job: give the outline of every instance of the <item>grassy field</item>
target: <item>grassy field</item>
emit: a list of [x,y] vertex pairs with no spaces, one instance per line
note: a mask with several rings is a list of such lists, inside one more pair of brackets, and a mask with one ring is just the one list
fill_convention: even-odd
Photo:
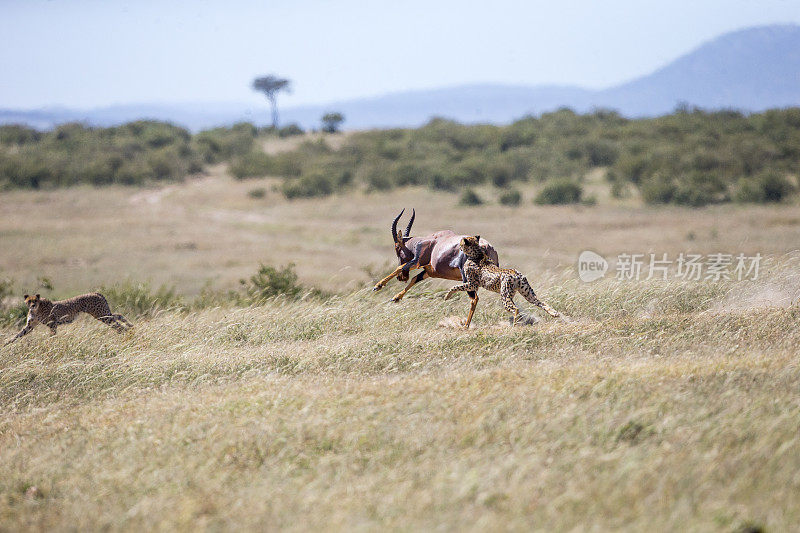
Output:
[[[800,248],[800,205],[750,206],[723,205],[697,210],[675,207],[647,208],[632,200],[617,202],[603,196],[606,184],[590,182],[588,188],[600,197],[601,206],[532,206],[535,188],[523,189],[525,203],[518,208],[491,204],[467,208],[458,207],[458,196],[411,187],[386,193],[356,193],[324,199],[287,202],[273,187],[276,182],[270,179],[235,181],[226,176],[223,167],[214,167],[207,177],[157,189],[110,187],[99,190],[85,187],[46,191],[12,191],[0,195],[0,276],[11,276],[20,289],[35,291],[37,277],[48,277],[62,296],[129,279],[173,286],[184,294],[195,294],[209,283],[221,288],[234,288],[240,279],[253,273],[260,262],[277,265],[293,262],[305,283],[338,292],[350,292],[391,271],[396,263],[389,229],[393,218],[403,208],[417,210],[414,235],[449,228],[466,233],[479,233],[499,248],[502,264],[512,265],[536,278],[558,275],[575,266],[579,252],[589,248],[610,259],[621,253],[667,253],[674,258],[680,252],[712,253],[717,252],[781,255]],[[499,193],[488,188],[478,190],[488,201]],[[264,198],[253,198],[247,193],[263,189]],[[441,289],[448,284],[431,284]]]
[[[0,530],[151,529],[424,530],[735,530],[749,524],[783,532],[800,528],[800,369],[798,362],[800,275],[800,206],[653,209],[603,201],[596,207],[536,207],[529,189],[523,206],[458,208],[455,196],[416,189],[288,203],[272,190],[272,180],[232,181],[219,166],[206,178],[160,189],[72,189],[49,192],[19,191],[0,195],[0,275],[13,278],[19,291],[36,291],[38,277],[49,277],[59,298],[125,280],[142,280],[196,295],[207,282],[226,290],[264,264],[296,263],[301,282],[339,293],[331,298],[268,302],[264,306],[208,308],[193,312],[165,311],[133,319],[137,328],[120,337],[93,320],[79,320],[51,339],[41,328],[0,353]],[[401,207],[417,208],[416,233],[448,227],[485,236],[499,248],[502,263],[524,270],[542,298],[570,317],[523,327],[507,327],[496,295],[484,295],[469,332],[452,326],[469,308],[464,296],[444,303],[441,290],[452,283],[425,281],[397,305],[387,301],[401,287],[396,281],[375,295],[368,285],[394,265],[388,225]],[[620,253],[760,253],[766,257],[759,280],[746,282],[600,281],[587,285],[577,280],[574,261],[585,248],[610,258]],[[263,199],[247,194],[255,188],[266,188]]]

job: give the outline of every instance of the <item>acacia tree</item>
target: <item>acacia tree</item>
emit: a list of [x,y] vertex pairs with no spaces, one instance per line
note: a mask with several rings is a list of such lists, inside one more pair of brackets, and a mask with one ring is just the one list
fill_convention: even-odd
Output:
[[272,111],[272,127],[277,130],[278,124],[278,115],[276,99],[277,93],[290,90],[290,80],[277,77],[271,74],[266,76],[257,78],[253,81],[252,86],[253,90],[261,92],[266,96],[270,103]]
[[336,133],[338,130],[340,124],[344,121],[344,117],[341,113],[337,112],[330,112],[323,115],[321,119],[323,123],[323,131],[329,133]]

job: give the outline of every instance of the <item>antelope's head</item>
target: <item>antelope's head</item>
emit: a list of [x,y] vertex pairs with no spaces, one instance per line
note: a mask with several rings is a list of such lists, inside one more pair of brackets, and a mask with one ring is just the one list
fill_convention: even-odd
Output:
[[[410,238],[410,233],[415,217],[415,210],[412,210],[412,215],[404,232],[396,228],[399,220],[404,212],[404,208],[393,221],[391,228],[392,237],[394,242],[395,251],[400,263],[405,263],[413,258],[414,252],[406,244]],[[408,275],[399,274],[397,278],[401,281],[407,281]]]

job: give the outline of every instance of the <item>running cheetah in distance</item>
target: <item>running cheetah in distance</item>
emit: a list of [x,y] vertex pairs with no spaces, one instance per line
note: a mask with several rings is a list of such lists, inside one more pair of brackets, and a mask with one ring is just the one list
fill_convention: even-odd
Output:
[[449,299],[456,291],[474,291],[475,296],[471,302],[471,307],[464,326],[468,328],[478,302],[477,288],[481,287],[494,292],[500,293],[504,308],[512,315],[512,324],[518,324],[520,311],[513,301],[513,297],[517,291],[521,293],[525,299],[541,308],[554,318],[562,316],[548,305],[538,299],[525,276],[515,269],[501,268],[487,260],[485,253],[479,245],[480,236],[468,237],[461,238],[459,245],[467,258],[464,267],[466,282],[452,287],[445,296],[445,300]]
[[64,300],[54,302],[37,294],[33,296],[25,294],[24,298],[29,310],[25,327],[12,339],[4,345],[10,344],[32,331],[35,326],[41,323],[50,328],[51,335],[55,335],[57,326],[64,324],[71,323],[79,313],[84,312],[112,327],[120,333],[125,331],[133,326],[123,315],[112,313],[106,298],[101,294],[96,292],[77,296]]

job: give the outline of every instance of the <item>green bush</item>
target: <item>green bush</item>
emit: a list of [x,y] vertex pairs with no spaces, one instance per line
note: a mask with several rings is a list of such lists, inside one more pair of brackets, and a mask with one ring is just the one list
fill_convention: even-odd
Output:
[[298,283],[298,277],[294,270],[295,264],[291,263],[279,269],[272,266],[261,264],[257,273],[246,280],[240,280],[247,301],[251,303],[260,303],[268,299],[280,296],[290,299],[298,299],[304,290],[303,286]]
[[794,191],[794,186],[786,177],[775,172],[768,171],[758,176],[758,181],[764,193],[765,202],[779,202],[789,195]]
[[266,188],[262,187],[258,187],[248,191],[247,196],[253,199],[262,199],[266,197],[267,192]]
[[499,202],[503,205],[512,206],[516,206],[520,204],[522,200],[522,196],[520,192],[516,189],[511,189],[501,194],[499,198]]
[[304,164],[317,165],[314,156],[310,157],[298,151],[291,151],[289,152],[283,152],[271,157],[274,162],[273,174],[286,177],[295,177],[303,175]]
[[614,142],[607,140],[591,140],[586,142],[584,149],[585,154],[588,160],[589,165],[594,166],[609,166],[615,163],[619,156],[619,150]]
[[466,206],[476,206],[481,205],[484,203],[480,196],[472,189],[465,189],[461,196],[459,200],[459,205]]
[[736,191],[734,197],[737,202],[744,203],[762,203],[766,201],[764,191],[760,184],[757,180],[745,178],[741,178],[737,184]]
[[[14,292],[13,281],[9,279],[0,279],[0,327],[18,327],[24,324],[27,315],[28,309],[21,297],[16,297]],[[0,346],[2,345],[4,341],[0,341]]]
[[0,141],[0,184],[7,188],[48,188],[68,186],[84,183],[95,185],[106,185],[115,183],[132,185],[161,180],[178,180],[201,169],[201,159],[193,147],[189,133],[183,129],[167,123],[151,121],[137,121],[113,128],[94,128],[78,123],[62,124],[52,131],[40,133],[18,128],[4,129],[0,139],[13,143],[15,148],[10,150]]
[[256,177],[262,177],[275,174],[278,166],[273,158],[260,150],[254,150],[234,159],[230,166],[230,171],[232,175],[238,179],[242,179]]
[[281,190],[284,195],[287,199],[307,198],[327,196],[333,193],[336,188],[336,183],[331,177],[320,173],[310,173],[299,178],[295,178],[284,181]]
[[571,180],[565,179],[555,179],[545,184],[535,199],[535,203],[542,205],[552,205],[580,203],[582,195],[582,189],[581,185]]
[[166,146],[166,147],[155,149],[149,153],[146,159],[149,167],[152,178],[156,180],[169,180],[174,181],[182,179],[188,173],[188,167],[184,163],[177,148],[173,146]]
[[406,162],[398,165],[394,168],[394,178],[396,186],[422,185],[426,181],[428,172],[426,166],[410,162]]
[[741,202],[759,203],[770,202],[780,202],[788,196],[793,193],[795,188],[788,178],[778,173],[767,171],[753,178],[743,178],[739,180],[735,197],[736,201]]
[[394,186],[394,182],[392,179],[392,168],[390,164],[380,162],[374,165],[362,166],[357,175],[358,179],[366,184],[368,191],[383,191],[392,189]]
[[238,123],[229,128],[217,128],[200,132],[194,138],[194,145],[201,156],[206,163],[215,163],[229,160],[236,156],[242,156],[252,151],[257,132],[256,127],[249,123]]
[[718,175],[695,171],[683,176],[678,180],[676,188],[673,195],[672,201],[677,204],[695,207],[700,207],[712,203],[718,203],[727,200],[727,189],[723,180]]
[[[283,172],[287,176],[309,175],[323,164],[333,166],[339,172],[349,171],[355,182],[369,189],[385,189],[410,185],[425,185],[434,190],[461,192],[468,188],[489,182],[499,187],[509,187],[515,181],[532,180],[544,182],[552,176],[562,176],[570,185],[546,185],[541,197],[542,202],[575,202],[581,178],[593,167],[608,167],[611,185],[616,196],[627,196],[633,188],[639,188],[643,198],[652,203],[676,203],[697,206],[730,200],[737,181],[771,171],[784,175],[800,173],[800,127],[794,118],[798,110],[780,110],[750,116],[728,111],[708,113],[697,109],[681,108],[674,114],[652,119],[628,120],[611,111],[601,110],[582,115],[563,109],[537,117],[526,117],[507,126],[465,125],[437,117],[421,128],[360,132],[350,136],[339,151],[305,146],[280,155],[291,162],[292,172]],[[772,197],[784,197],[792,191],[779,184]]]
[[278,130],[278,135],[280,138],[284,138],[293,136],[302,135],[305,133],[303,129],[295,123],[286,125]]
[[28,188],[37,189],[43,186],[50,184],[54,181],[52,167],[35,155],[19,154],[9,154],[11,155],[0,154],[0,180],[13,188]]
[[663,173],[658,173],[642,182],[640,188],[642,196],[646,203],[652,204],[665,203],[670,203],[673,199],[677,190],[677,186],[673,178]]
[[41,137],[41,133],[34,129],[23,125],[15,124],[5,125],[0,126],[0,145],[22,145],[38,141]]
[[[577,184],[592,167],[608,167],[613,195],[624,195],[634,188],[650,203],[677,203],[696,206],[726,201],[779,201],[794,192],[794,184],[785,177],[800,174],[800,107],[747,115],[730,111],[709,112],[684,106],[672,114],[650,119],[628,120],[606,109],[580,115],[568,109],[522,118],[507,126],[466,125],[437,117],[421,128],[364,131],[349,135],[338,150],[331,150],[323,138],[300,143],[297,148],[267,157],[255,148],[259,130],[247,123],[204,131],[192,137],[186,131],[168,123],[141,120],[113,128],[94,128],[78,123],[64,124],[47,133],[20,126],[0,126],[0,188],[52,188],[84,183],[100,185],[115,183],[134,185],[163,180],[174,181],[201,170],[203,164],[231,161],[232,172],[239,177],[267,175],[284,176],[289,196],[327,195],[354,184],[373,191],[421,184],[432,189],[457,192],[486,183],[508,188],[516,181],[544,182],[556,175]],[[285,136],[302,133],[291,124],[278,131],[264,130],[265,134]],[[563,198],[565,190],[552,193]]]
[[453,175],[442,170],[436,170],[431,173],[428,184],[431,189],[444,191],[455,191],[458,187]]

